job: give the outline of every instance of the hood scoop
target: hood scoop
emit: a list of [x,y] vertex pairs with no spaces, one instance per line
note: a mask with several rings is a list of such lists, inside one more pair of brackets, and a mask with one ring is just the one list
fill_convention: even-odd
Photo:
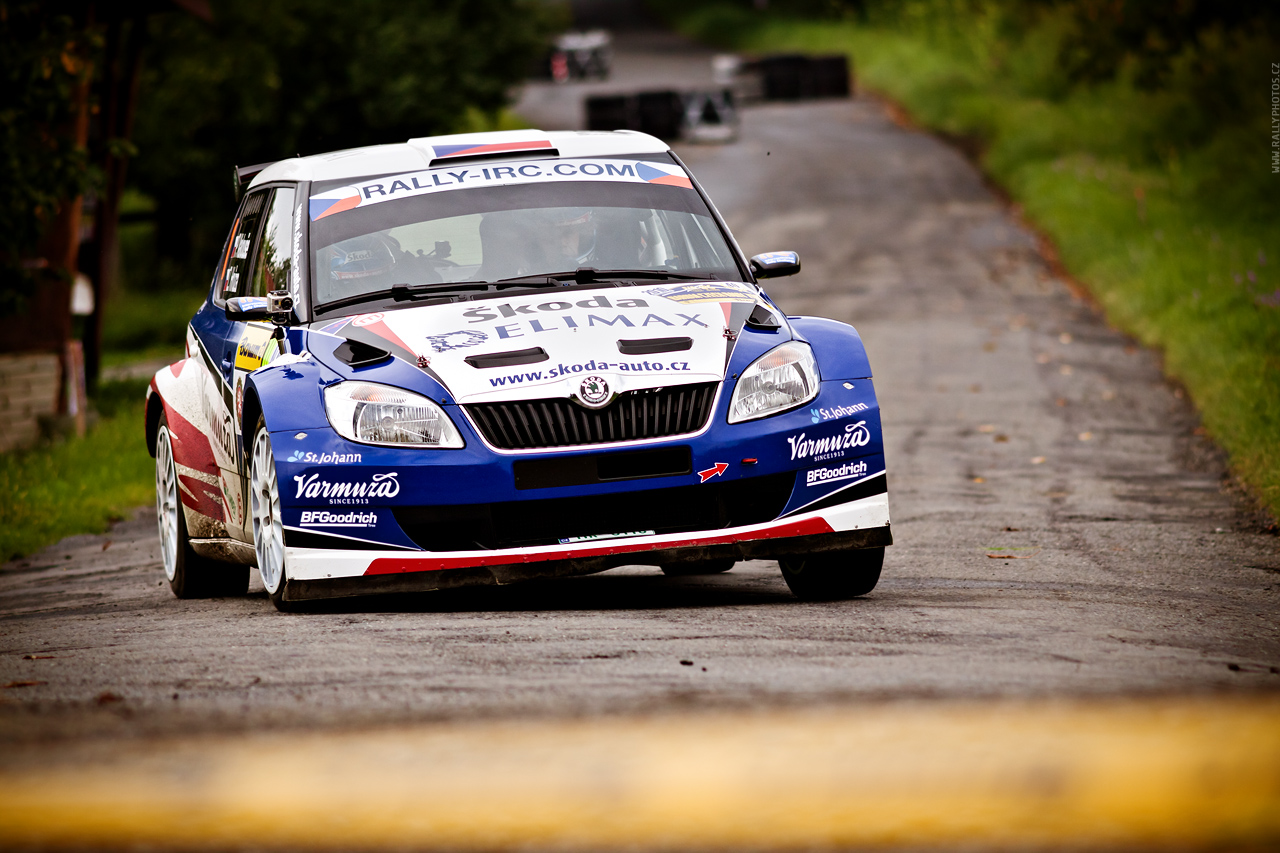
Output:
[[775,330],[780,328],[780,324],[773,312],[763,304],[757,303],[752,312],[745,322],[749,327],[766,330]]
[[625,355],[643,355],[690,350],[694,344],[691,337],[668,337],[636,340],[617,340],[618,351]]
[[469,356],[463,360],[474,368],[481,369],[507,367],[538,363],[548,360],[549,356],[541,346],[522,350]]
[[390,352],[356,340],[347,339],[334,350],[334,356],[353,368],[360,368],[375,365],[391,358]]

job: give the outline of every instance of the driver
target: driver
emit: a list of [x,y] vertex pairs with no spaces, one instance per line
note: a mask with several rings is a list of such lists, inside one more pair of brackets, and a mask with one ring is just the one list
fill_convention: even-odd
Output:
[[350,284],[362,290],[363,285],[355,285],[359,280],[389,276],[397,262],[398,242],[382,231],[343,240],[330,247],[329,268],[330,279],[335,283]]
[[557,208],[546,211],[546,236],[544,244],[551,268],[547,271],[569,271],[593,265],[597,241],[597,225],[592,208]]
[[318,298],[321,303],[335,299],[385,288],[397,281],[397,266],[402,252],[397,241],[386,232],[375,232],[342,240],[319,251],[317,261],[320,269],[327,269],[327,275],[317,276]]

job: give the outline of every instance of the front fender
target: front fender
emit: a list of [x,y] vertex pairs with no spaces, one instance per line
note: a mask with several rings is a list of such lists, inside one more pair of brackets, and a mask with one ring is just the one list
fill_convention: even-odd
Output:
[[241,416],[242,435],[246,437],[245,444],[250,444],[259,416],[263,417],[271,432],[317,429],[327,427],[328,423],[323,404],[323,388],[342,377],[310,357],[294,361],[286,357],[283,363],[275,363],[255,371],[246,378],[243,410]]
[[836,380],[869,379],[872,375],[868,357],[859,333],[850,325],[832,320],[814,317],[790,317],[790,321],[794,334],[811,345],[817,359],[822,378]]

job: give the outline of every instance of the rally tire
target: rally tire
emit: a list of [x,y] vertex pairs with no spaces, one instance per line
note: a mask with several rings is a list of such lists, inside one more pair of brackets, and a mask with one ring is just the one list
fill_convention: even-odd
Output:
[[269,435],[264,419],[260,416],[253,434],[250,456],[250,508],[254,546],[260,577],[273,604],[279,611],[289,612],[297,609],[296,603],[284,599],[288,580],[277,473]]
[[884,547],[795,556],[779,559],[782,576],[793,593],[803,601],[831,601],[848,599],[864,595],[872,591],[878,583],[884,559]]
[[694,562],[662,564],[661,569],[664,575],[675,577],[709,575],[724,573],[732,569],[736,562],[732,557]]
[[250,575],[248,567],[209,559],[196,554],[191,546],[172,449],[172,441],[166,418],[162,412],[158,427],[156,443],[156,466],[157,518],[160,538],[162,566],[173,594],[180,599],[240,596],[248,591]]

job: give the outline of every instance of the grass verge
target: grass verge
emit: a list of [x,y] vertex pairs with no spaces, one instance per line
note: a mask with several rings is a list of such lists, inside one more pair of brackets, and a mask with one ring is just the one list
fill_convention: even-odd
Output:
[[101,417],[96,425],[82,438],[72,438],[27,450],[0,455],[0,562],[28,554],[69,535],[103,532],[111,522],[125,518],[133,508],[154,502],[154,465],[144,445],[142,408],[147,379],[102,384],[95,401]]
[[1267,89],[1265,43],[1245,41],[1220,53],[1228,75],[1244,82],[1243,120],[1213,122],[1175,86],[1162,91],[1143,91],[1124,78],[1089,86],[1070,81],[1055,64],[1065,25],[1050,14],[1012,34],[995,15],[958,15],[959,5],[941,0],[903,5],[905,13],[868,20],[811,21],[757,14],[739,5],[655,3],[684,34],[727,48],[750,52],[844,52],[853,59],[860,87],[891,97],[924,127],[974,143],[987,174],[1006,189],[1030,221],[1056,244],[1064,267],[1093,293],[1112,323],[1164,353],[1166,373],[1183,383],[1199,408],[1206,431],[1230,454],[1233,468],[1276,518],[1280,518],[1280,228],[1280,180],[1270,169]]

